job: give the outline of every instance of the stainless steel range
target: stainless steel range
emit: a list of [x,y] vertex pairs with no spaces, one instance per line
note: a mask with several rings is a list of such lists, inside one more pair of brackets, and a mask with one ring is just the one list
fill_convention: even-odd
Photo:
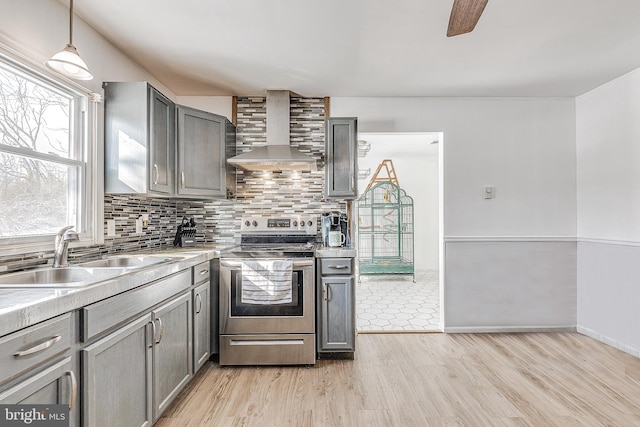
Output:
[[220,344],[219,361],[221,365],[269,365],[314,364],[316,359],[315,344],[315,278],[314,251],[317,233],[316,219],[309,217],[270,218],[252,217],[241,219],[241,245],[222,251],[220,262]]

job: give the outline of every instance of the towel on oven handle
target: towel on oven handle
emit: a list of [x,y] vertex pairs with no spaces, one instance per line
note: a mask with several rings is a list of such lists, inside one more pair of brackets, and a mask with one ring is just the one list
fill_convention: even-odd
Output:
[[245,304],[268,305],[292,303],[292,261],[288,260],[244,260],[241,267],[242,281],[241,302]]

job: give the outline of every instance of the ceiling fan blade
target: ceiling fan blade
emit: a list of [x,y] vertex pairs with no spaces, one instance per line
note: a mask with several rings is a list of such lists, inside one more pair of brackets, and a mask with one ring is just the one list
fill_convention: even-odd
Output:
[[488,0],[454,0],[449,22],[447,34],[447,37],[450,37],[471,32],[475,27],[483,12]]

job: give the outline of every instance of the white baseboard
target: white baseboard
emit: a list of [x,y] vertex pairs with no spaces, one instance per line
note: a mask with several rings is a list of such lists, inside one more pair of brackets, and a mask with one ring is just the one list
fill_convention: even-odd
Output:
[[640,358],[640,349],[630,346],[624,344],[618,341],[600,334],[588,328],[578,325],[577,328],[577,332],[590,337],[596,340],[639,358]]
[[558,326],[487,326],[461,327],[444,327],[444,333],[520,333],[533,332],[537,333],[546,332],[576,332],[576,326],[562,326],[558,325]]

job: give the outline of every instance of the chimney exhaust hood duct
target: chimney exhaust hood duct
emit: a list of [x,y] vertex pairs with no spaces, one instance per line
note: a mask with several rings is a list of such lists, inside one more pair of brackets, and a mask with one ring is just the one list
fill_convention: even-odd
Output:
[[249,151],[228,159],[228,163],[238,168],[248,171],[270,171],[279,170],[310,171],[315,172],[317,169],[316,160],[310,156],[290,146],[290,92],[286,90],[268,90],[266,98],[266,146],[256,147]]

